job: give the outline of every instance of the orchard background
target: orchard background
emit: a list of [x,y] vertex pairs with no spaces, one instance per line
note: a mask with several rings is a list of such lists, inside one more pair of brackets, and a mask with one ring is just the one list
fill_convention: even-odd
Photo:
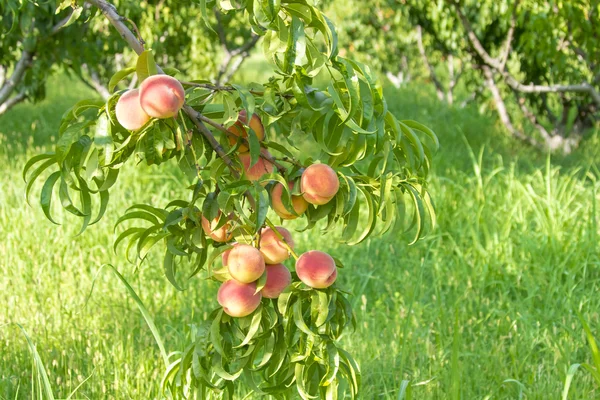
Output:
[[[598,174],[599,4],[591,2],[450,2],[388,1],[328,2],[318,4],[338,27],[340,54],[374,65],[382,82],[389,109],[400,119],[417,120],[435,131],[441,144],[428,179],[437,214],[437,228],[411,246],[415,231],[369,238],[352,248],[340,243],[341,229],[322,235],[319,230],[294,232],[306,225],[299,219],[285,225],[293,234],[297,249],[326,251],[344,262],[337,283],[347,291],[358,322],[355,331],[343,337],[340,344],[358,360],[363,375],[359,398],[596,398],[599,394],[600,355],[593,341],[599,326]],[[109,80],[116,71],[136,64],[133,52],[100,14],[88,20],[92,5],[72,8],[69,0],[55,14],[56,4],[2,1],[0,120],[1,155],[5,171],[0,190],[0,271],[0,398],[68,398],[160,398],[164,365],[155,339],[131,294],[135,290],[152,318],[167,351],[181,351],[189,343],[190,325],[207,319],[216,306],[217,283],[196,277],[184,282],[185,291],[179,293],[165,278],[162,249],[151,251],[141,266],[129,265],[122,251],[113,252],[114,224],[127,208],[140,202],[163,208],[171,200],[188,196],[186,178],[173,162],[155,166],[127,164],[121,171],[103,219],[79,236],[79,220],[64,213],[61,227],[50,225],[33,194],[30,208],[24,200],[23,166],[31,157],[55,148],[62,114],[80,100],[110,96]],[[273,74],[273,65],[263,59],[263,42],[242,19],[215,12],[210,1],[203,22],[203,3],[163,2],[115,3],[119,12],[135,24],[162,67],[177,67],[180,79],[200,77],[218,84],[264,82]],[[105,263],[115,266],[133,290],[128,290]],[[41,191],[41,181],[31,192]]]

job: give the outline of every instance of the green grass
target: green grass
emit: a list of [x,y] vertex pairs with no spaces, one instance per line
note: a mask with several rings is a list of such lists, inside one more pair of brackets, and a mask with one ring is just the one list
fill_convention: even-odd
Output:
[[[353,292],[352,300],[359,322],[357,331],[343,340],[347,349],[357,357],[363,367],[363,399],[449,399],[538,399],[561,398],[568,373],[574,371],[568,394],[570,399],[600,398],[600,387],[587,370],[570,366],[580,362],[593,364],[592,353],[576,311],[580,309],[595,338],[600,337],[600,268],[598,204],[600,197],[597,136],[584,143],[584,149],[567,158],[547,158],[506,139],[493,118],[479,115],[475,109],[452,109],[438,103],[429,91],[417,86],[388,92],[390,106],[399,117],[419,120],[429,125],[439,134],[442,148],[437,158],[431,186],[437,208],[439,226],[429,237],[410,247],[405,236],[376,237],[350,249],[316,232],[295,234],[299,251],[316,247],[340,257],[346,265],[338,282]],[[128,167],[120,177],[104,219],[77,238],[78,222],[69,218],[61,227],[47,222],[35,199],[27,206],[20,171],[27,158],[47,148],[54,140],[61,113],[77,99],[91,95],[83,87],[53,84],[47,100],[37,105],[21,105],[0,120],[0,162],[4,168],[0,191],[0,399],[43,397],[37,390],[45,384],[23,330],[11,322],[20,324],[36,348],[55,398],[65,398],[81,384],[74,398],[156,398],[164,366],[161,353],[136,303],[113,272],[106,267],[98,275],[87,305],[94,278],[104,263],[111,263],[121,272],[151,312],[168,352],[182,350],[189,324],[200,321],[216,306],[216,285],[194,278],[185,292],[178,292],[164,279],[159,254],[154,254],[138,272],[112,251],[113,225],[121,211],[139,201],[161,206],[185,191],[174,168]]]

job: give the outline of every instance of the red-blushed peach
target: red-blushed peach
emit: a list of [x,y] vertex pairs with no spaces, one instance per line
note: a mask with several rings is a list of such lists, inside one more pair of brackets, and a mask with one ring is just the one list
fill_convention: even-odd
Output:
[[256,283],[241,283],[233,279],[223,283],[218,290],[217,298],[218,302],[223,308],[224,312],[233,317],[243,317],[248,315],[255,311],[260,304],[262,297],[260,293],[256,293]]
[[[267,264],[278,264],[288,259],[289,257],[289,251],[282,240],[278,236],[270,227],[262,228],[260,242],[260,251],[264,259]],[[276,227],[277,230],[284,239],[290,248],[294,248],[295,244],[289,231],[283,227]]]
[[203,215],[201,219],[201,224],[205,234],[212,238],[215,242],[221,242],[221,243],[230,241],[233,237],[233,233],[227,233],[230,228],[230,223],[226,222],[224,225],[217,229],[220,214],[211,222],[206,218]]
[[339,180],[335,171],[329,166],[325,164],[312,164],[303,171],[301,178],[301,190],[306,201],[314,205],[322,205],[327,203],[335,196],[339,189]]
[[[288,220],[299,218],[286,209],[282,201],[283,187],[282,183],[277,183],[273,188],[271,193],[271,197],[272,205],[274,211],[277,215],[283,219]],[[292,206],[295,212],[300,216],[307,210],[308,206],[308,202],[300,195],[292,195],[291,200]],[[293,190],[294,182],[288,182],[288,184],[290,191]]]
[[238,281],[238,282],[247,283],[253,282],[259,279],[265,271],[265,261],[260,251],[254,247],[246,244],[239,244],[232,249],[227,258],[227,267],[232,278]]
[[150,116],[141,108],[139,97],[139,89],[132,89],[124,93],[117,102],[115,109],[117,120],[121,126],[128,130],[135,131],[139,130],[142,127],[150,120]]
[[334,260],[329,254],[319,251],[313,250],[302,254],[296,262],[296,272],[300,280],[307,285],[314,288],[320,289],[329,287],[335,282],[337,275],[337,268]]
[[278,297],[291,283],[291,273],[284,264],[276,264],[274,265],[267,265],[266,270],[267,276],[265,285],[261,291],[263,297],[272,299]]
[[[243,166],[245,175],[248,180],[252,181],[256,181],[260,179],[263,175],[272,173],[274,169],[273,164],[260,156],[258,160],[253,166],[250,166],[251,160],[250,153],[243,153],[239,154],[239,158]],[[260,153],[270,156],[270,153],[263,148]]]
[[185,100],[185,92],[183,87],[177,79],[167,75],[152,75],[144,80],[140,86],[140,102],[141,106],[148,115],[155,118],[168,118],[176,116],[183,105]]
[[[243,124],[247,124],[255,133],[259,141],[264,140],[265,132],[262,122],[257,114],[253,114],[248,124],[247,119],[247,114],[246,110],[241,110],[239,114],[238,120],[235,124],[228,128],[228,131],[232,134],[228,136],[229,141],[232,146],[236,144],[239,137],[246,139],[248,138],[248,133]],[[246,143],[241,143],[238,149],[241,152],[247,152],[249,149]]]

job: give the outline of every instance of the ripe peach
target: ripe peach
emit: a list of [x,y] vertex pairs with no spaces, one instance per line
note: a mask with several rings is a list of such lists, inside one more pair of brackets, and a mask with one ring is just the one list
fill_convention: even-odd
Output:
[[336,194],[339,188],[339,181],[336,173],[332,168],[325,164],[313,164],[306,168],[301,177],[301,189],[304,199],[308,202],[315,205],[322,205],[328,203]]
[[227,242],[233,238],[233,234],[231,233],[228,234],[228,231],[231,227],[229,222],[225,223],[221,228],[215,229],[217,227],[220,215],[219,215],[211,222],[206,218],[202,215],[201,221],[202,227],[206,235],[207,235],[217,242]]
[[263,297],[268,298],[277,298],[291,283],[291,274],[287,267],[282,264],[277,264],[275,265],[269,265],[266,267],[267,277],[265,285],[261,292]]
[[[283,242],[272,229],[267,227],[261,230],[260,251],[264,259],[267,264],[277,264],[289,259],[289,251]],[[293,249],[295,244],[289,231],[282,227],[276,227],[278,231],[285,240],[286,243]]]
[[[274,168],[272,163],[262,158],[262,157],[258,159],[257,163],[250,167],[251,159],[250,153],[243,153],[239,154],[239,158],[242,164],[244,169],[245,175],[248,180],[255,181],[259,180],[263,175],[273,173]],[[266,150],[262,148],[261,153],[270,156],[270,153]]]
[[296,272],[300,280],[307,285],[311,287],[320,289],[329,287],[335,282],[337,275],[337,270],[334,259],[331,256],[324,252],[312,250],[302,254],[296,262]]
[[154,75],[145,79],[140,86],[140,103],[145,112],[152,117],[159,118],[169,118],[175,116],[183,106],[185,99],[185,92],[180,82],[176,79],[167,75]]
[[[271,193],[272,206],[274,211],[277,215],[283,219],[289,220],[294,219],[298,217],[287,210],[283,204],[281,197],[283,192],[283,186],[281,183],[277,183],[274,187]],[[291,200],[292,206],[297,215],[302,215],[306,211],[308,207],[308,202],[300,195],[295,196],[291,196]],[[291,192],[293,190],[294,182],[287,182]]]
[[230,275],[239,282],[246,283],[254,282],[261,277],[265,270],[265,261],[260,251],[254,247],[246,244],[239,244],[232,249],[227,258],[227,265]]
[[150,120],[150,116],[141,108],[139,97],[139,89],[134,89],[126,92],[120,97],[115,107],[116,117],[119,124],[128,130],[134,131],[138,130],[146,124]]
[[[247,124],[255,133],[259,141],[264,140],[265,132],[262,122],[257,114],[253,114],[248,124],[247,119],[247,114],[246,110],[241,110],[239,114],[238,120],[235,124],[228,128],[228,131],[233,134],[228,136],[229,141],[232,146],[236,144],[239,137],[246,139],[248,138],[248,133],[243,124]],[[246,144],[242,143],[238,148],[240,152],[247,152],[249,149]]]
[[242,283],[232,280],[227,281],[220,286],[217,296],[218,303],[223,307],[224,312],[233,317],[243,317],[248,315],[255,311],[260,304],[262,296],[260,293],[256,293],[256,283]]

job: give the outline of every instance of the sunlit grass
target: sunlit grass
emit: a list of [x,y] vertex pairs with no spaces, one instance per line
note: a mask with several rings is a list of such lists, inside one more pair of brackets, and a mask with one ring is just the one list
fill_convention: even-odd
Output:
[[[353,292],[352,300],[359,322],[358,331],[344,339],[344,344],[362,363],[364,399],[444,399],[561,398],[569,376],[568,399],[591,399],[600,396],[593,373],[581,368],[573,372],[572,364],[594,363],[587,336],[575,310],[580,310],[597,341],[600,336],[600,263],[598,213],[600,182],[592,148],[564,160],[534,153],[505,139],[491,118],[482,117],[473,109],[460,110],[443,107],[419,87],[388,92],[390,106],[400,117],[420,120],[438,132],[442,146],[432,178],[432,190],[437,208],[439,226],[429,237],[413,246],[406,246],[407,238],[398,235],[372,239],[350,249],[315,231],[295,234],[299,251],[315,248],[332,252],[346,263],[338,282]],[[8,399],[37,397],[39,371],[23,333],[13,323],[21,324],[36,347],[55,398],[66,398],[83,382],[75,398],[156,398],[164,366],[161,353],[135,301],[109,268],[98,274],[93,293],[86,304],[94,278],[103,263],[111,263],[123,274],[155,319],[167,353],[183,349],[189,325],[203,319],[216,305],[216,285],[196,278],[189,282],[187,291],[177,292],[164,277],[159,253],[153,254],[138,272],[112,251],[113,223],[126,208],[139,201],[162,207],[174,197],[187,195],[174,168],[127,167],[119,179],[105,218],[77,238],[78,222],[70,219],[57,228],[45,219],[34,196],[31,207],[26,205],[20,172],[27,158],[51,144],[61,113],[76,99],[90,94],[80,87],[65,89],[65,85],[54,85],[48,100],[41,104],[20,106],[0,120],[0,161],[4,167],[0,193],[0,398]]]

